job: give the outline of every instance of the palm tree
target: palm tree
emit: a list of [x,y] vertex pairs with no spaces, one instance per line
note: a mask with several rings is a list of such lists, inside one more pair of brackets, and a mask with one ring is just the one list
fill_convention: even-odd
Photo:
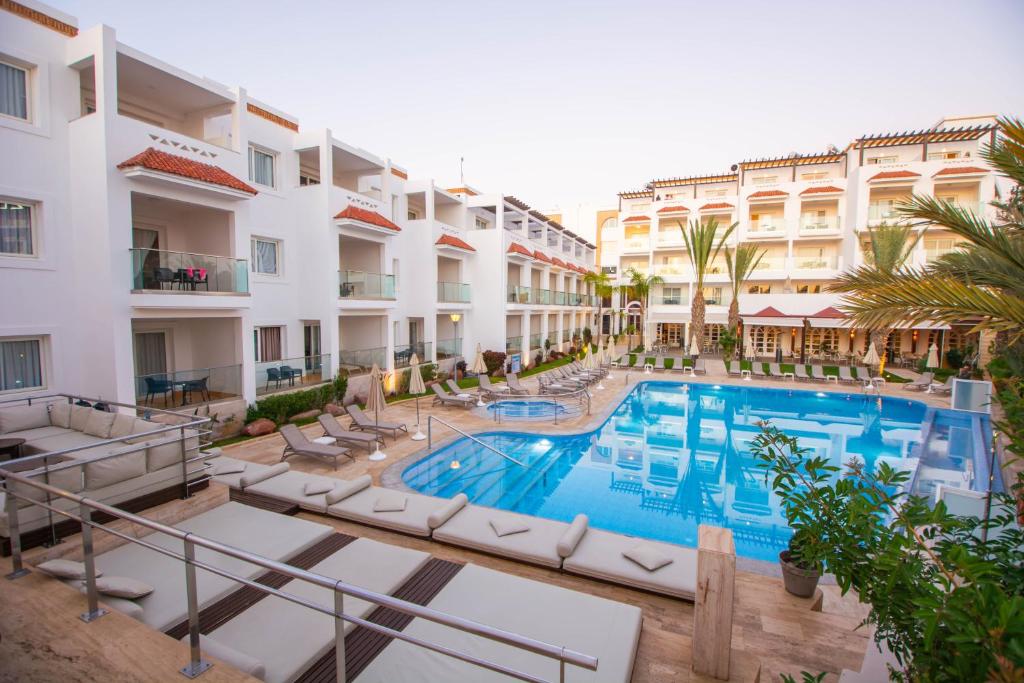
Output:
[[691,338],[695,337],[698,348],[703,348],[703,342],[706,308],[703,291],[705,278],[710,265],[717,257],[725,242],[739,223],[734,223],[727,228],[716,244],[715,240],[718,224],[716,219],[712,218],[706,221],[691,220],[687,229],[681,222],[679,225],[695,274],[694,282],[695,288],[691,310]]
[[601,346],[601,342],[603,327],[603,301],[605,297],[610,297],[619,290],[618,286],[614,284],[609,274],[604,272],[588,272],[584,277],[584,283],[593,286],[594,293],[598,298],[598,315],[597,336],[599,348]]
[[725,256],[732,294],[732,298],[729,309],[728,318],[728,328],[734,332],[739,328],[740,320],[738,298],[744,284],[756,268],[766,253],[765,249],[760,251],[754,244],[745,244],[735,248],[735,256],[732,250],[726,249]]
[[653,286],[663,284],[664,280],[661,276],[655,275],[648,275],[639,271],[634,266],[627,269],[626,274],[629,279],[629,287],[633,296],[640,304],[640,311],[642,328],[640,332],[641,342],[643,343],[646,330],[646,318],[650,292]]

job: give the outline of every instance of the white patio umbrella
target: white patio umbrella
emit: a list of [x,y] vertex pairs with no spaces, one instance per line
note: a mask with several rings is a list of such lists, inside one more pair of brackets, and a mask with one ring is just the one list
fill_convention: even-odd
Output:
[[696,335],[692,334],[690,338],[689,345],[687,351],[687,355],[692,356],[690,357],[697,355],[697,350]]
[[478,375],[487,373],[486,365],[483,358],[483,353],[481,345],[478,342],[475,360],[469,370]]
[[743,346],[744,351],[743,354],[744,358],[753,360],[754,356],[754,351],[751,337],[749,327],[744,327]]
[[880,361],[880,358],[873,342],[871,342],[862,360],[869,369],[878,365]]
[[613,379],[612,371],[612,367],[611,363],[619,358],[619,354],[615,343],[609,340],[607,349],[605,352],[605,357],[609,365],[607,379]]
[[585,370],[595,370],[596,366],[594,360],[594,353],[591,346],[587,345],[586,348],[586,353],[582,363]]
[[939,366],[938,348],[933,342],[929,348],[929,352],[927,358],[926,365],[930,368],[938,368]]
[[417,415],[416,432],[411,437],[412,440],[419,441],[426,439],[420,428],[420,420],[418,400],[420,394],[426,393],[426,388],[420,370],[420,360],[417,354],[413,353],[410,359],[410,372],[409,393],[416,395],[416,411]]
[[[376,363],[372,367],[370,374],[370,382],[366,406],[366,410],[372,410],[374,414],[375,424],[379,424],[379,414],[385,409],[386,404],[383,392],[382,372]],[[374,461],[384,460],[387,457],[385,453],[381,451],[378,444],[377,449],[369,456],[369,460]]]

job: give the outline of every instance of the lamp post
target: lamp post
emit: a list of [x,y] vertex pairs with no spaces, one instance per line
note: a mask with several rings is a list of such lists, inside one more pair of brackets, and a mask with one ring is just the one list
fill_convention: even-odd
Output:
[[[458,324],[462,317],[460,313],[451,313],[449,317],[453,324],[454,328],[453,338],[453,342],[459,339],[458,336]],[[456,365],[457,365],[459,353],[456,353]],[[457,380],[457,373],[456,378]]]

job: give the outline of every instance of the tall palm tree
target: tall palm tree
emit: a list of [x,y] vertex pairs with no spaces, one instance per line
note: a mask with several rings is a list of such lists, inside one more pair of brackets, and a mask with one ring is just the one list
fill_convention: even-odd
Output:
[[691,338],[695,338],[698,349],[703,347],[706,307],[703,291],[705,279],[710,265],[717,257],[725,242],[739,223],[734,223],[725,230],[716,245],[715,238],[719,226],[716,219],[711,218],[706,221],[691,220],[688,227],[679,224],[694,271],[694,285],[696,289],[694,293],[691,308]]
[[[618,286],[614,284],[612,278],[606,272],[588,272],[584,277],[584,283],[593,286],[594,293],[598,298],[598,316],[597,335],[598,345],[600,348],[603,328],[603,301],[605,297],[610,297],[619,290]],[[614,330],[614,326],[610,329]]]
[[738,298],[743,286],[767,252],[763,250],[759,250],[754,244],[739,245],[735,250],[726,249],[725,256],[732,294],[732,298],[729,309],[728,318],[728,328],[734,332],[739,328],[740,320]]
[[640,334],[641,341],[643,344],[646,331],[646,319],[650,293],[653,286],[663,284],[664,280],[661,276],[655,275],[648,275],[639,271],[634,266],[627,269],[626,274],[629,279],[629,288],[633,296],[640,304],[641,327]]

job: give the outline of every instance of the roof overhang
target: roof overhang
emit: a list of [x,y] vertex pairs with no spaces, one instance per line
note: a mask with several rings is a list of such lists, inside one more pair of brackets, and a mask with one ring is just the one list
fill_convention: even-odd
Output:
[[237,200],[252,199],[253,194],[222,185],[197,180],[174,174],[158,171],[140,166],[133,166],[122,169],[122,174],[126,177],[150,182],[167,187],[179,189],[185,188],[202,192],[223,199]]

